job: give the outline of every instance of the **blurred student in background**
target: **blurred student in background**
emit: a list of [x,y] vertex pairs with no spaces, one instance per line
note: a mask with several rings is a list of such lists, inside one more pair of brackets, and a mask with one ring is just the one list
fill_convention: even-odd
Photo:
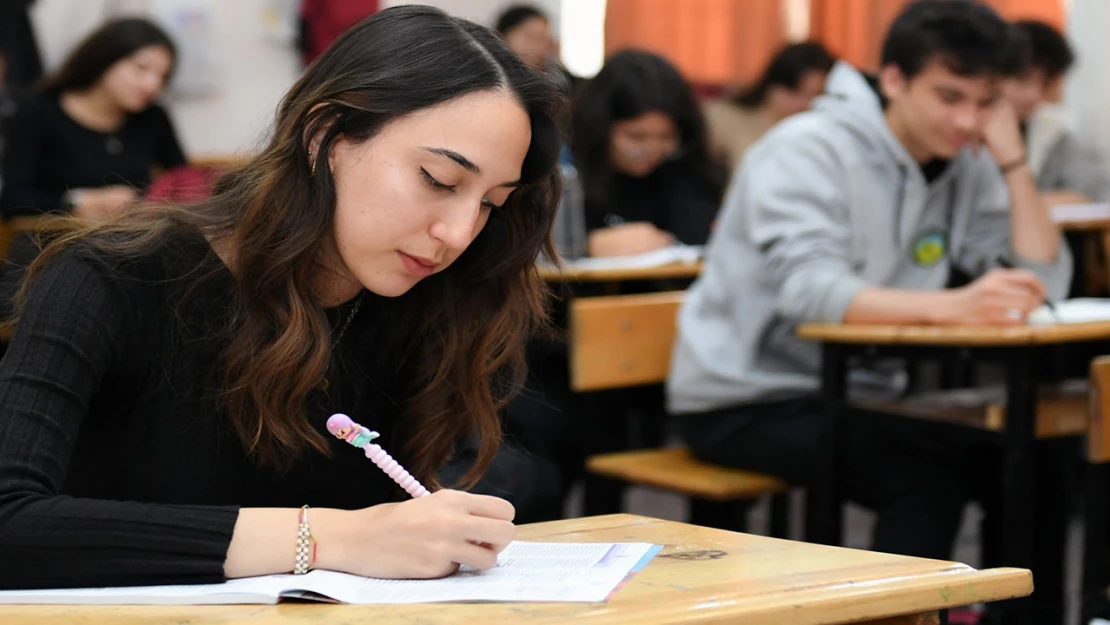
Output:
[[595,78],[583,86],[572,108],[572,154],[582,183],[590,256],[611,256],[643,253],[678,243],[697,245],[706,243],[721,197],[726,172],[711,159],[705,121],[694,93],[679,71],[660,55],[638,50],[626,50],[613,55]]
[[4,185],[0,203],[5,217],[61,212],[92,219],[111,217],[132,203],[150,182],[154,167],[169,169],[186,162],[169,117],[155,102],[175,69],[175,47],[166,34],[155,25],[143,19],[124,19],[108,23],[89,35],[66,59],[59,70],[44,81],[37,94],[24,103],[10,125],[3,164]]
[[[89,220],[108,219],[127,209],[150,183],[155,166],[167,171],[186,162],[168,114],[155,103],[173,72],[177,53],[171,40],[159,27],[143,19],[130,18],[109,22],[92,33],[72,51],[55,74],[47,77],[36,93],[25,100],[7,125],[3,163],[3,188],[0,197],[0,210],[5,218],[63,212]],[[38,255],[38,246],[28,233],[14,237],[5,267],[0,272],[0,312],[6,314],[25,267]]]
[[727,156],[730,170],[735,169],[745,151],[778,121],[809,108],[811,101],[824,91],[825,81],[835,61],[831,53],[818,42],[805,42],[786,45],[773,57],[756,83],[732,97],[710,100],[704,108],[714,151]]
[[545,13],[536,7],[526,4],[516,4],[507,8],[497,17],[495,27],[511,50],[515,51],[529,66],[548,72],[564,92],[569,92],[578,80],[558,61],[558,41],[553,35],[549,18]]
[[1075,61],[1075,55],[1066,38],[1055,27],[1043,22],[1028,20],[1014,24],[1027,40],[1031,59],[1029,71],[1007,82],[1006,93],[1022,125],[1030,165],[1047,204],[1052,205],[1110,200],[1110,172],[1100,154],[1090,146],[1084,145],[1048,105],[1060,102],[1065,78]]

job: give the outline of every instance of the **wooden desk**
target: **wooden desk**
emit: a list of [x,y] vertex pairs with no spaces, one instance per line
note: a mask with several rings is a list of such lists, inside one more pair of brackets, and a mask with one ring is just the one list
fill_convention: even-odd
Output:
[[542,279],[549,282],[615,282],[657,280],[680,279],[693,279],[699,276],[703,264],[699,263],[679,263],[647,268],[625,269],[583,269],[571,267],[558,268],[547,266],[540,267],[539,271]]
[[[852,356],[865,353],[872,356],[888,355],[913,358],[945,351],[971,349],[1005,366],[1007,391],[1005,428],[993,436],[1004,449],[1002,562],[1009,566],[1028,567],[1032,564],[1034,492],[1036,469],[1036,408],[1039,400],[1038,369],[1052,346],[1068,343],[1110,341],[1110,322],[1053,326],[993,327],[914,327],[823,324],[806,324],[797,329],[799,337],[823,343],[821,388],[830,410],[827,421],[820,484],[812,489],[808,506],[812,506],[813,514],[807,516],[808,539],[828,544],[838,544],[841,538],[840,515],[842,500],[836,478],[837,415],[847,402],[848,361]],[[1010,625],[1029,623],[1033,613],[1016,604],[1006,622]]]
[[120,607],[114,606],[0,606],[0,621],[8,625],[135,625],[148,622],[201,623],[345,623],[351,625],[420,625],[436,623],[585,623],[589,625],[637,623],[750,623],[762,625],[824,625],[860,623],[879,625],[924,625],[933,623],[937,611],[959,606],[1025,596],[1033,592],[1031,573],[1018,569],[974,570],[966,565],[780,540],[622,514],[522,526],[521,539],[553,541],[645,541],[666,545],[662,553],[605,604],[470,604],[393,606],[349,606],[294,604],[271,606]]
[[1110,219],[1102,218],[1097,218],[1093,219],[1069,220],[1055,222],[1065,232],[1090,233],[1098,233],[1110,230]]
[[804,339],[828,343],[864,345],[885,345],[955,347],[1016,347],[1110,340],[1110,322],[1091,322],[1093,323],[1006,327],[961,327],[862,325],[816,323],[800,326],[797,335]]

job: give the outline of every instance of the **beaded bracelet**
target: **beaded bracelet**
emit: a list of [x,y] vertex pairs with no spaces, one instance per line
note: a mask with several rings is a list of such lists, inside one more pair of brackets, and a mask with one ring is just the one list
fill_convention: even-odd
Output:
[[[315,538],[311,533],[308,516],[309,505],[305,505],[301,509],[299,517],[296,557],[295,566],[293,572],[296,575],[302,575],[308,573],[316,563],[316,548],[317,544]],[[311,554],[308,552],[311,545]]]

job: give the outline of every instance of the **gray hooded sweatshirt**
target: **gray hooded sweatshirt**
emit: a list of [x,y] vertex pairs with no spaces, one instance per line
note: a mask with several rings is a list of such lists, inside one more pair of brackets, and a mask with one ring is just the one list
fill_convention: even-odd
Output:
[[783,121],[748,151],[734,175],[711,240],[701,276],[688,292],[678,318],[678,335],[667,385],[667,404],[672,413],[694,413],[812,393],[819,388],[820,345],[795,337],[796,326],[806,322],[841,322],[850,302],[865,287],[929,290],[944,289],[953,265],[975,276],[986,272],[1002,254],[1044,279],[1050,298],[1061,298],[1067,293],[1072,263],[1064,244],[1055,263],[1038,263],[1015,256],[1012,249],[1008,189],[997,164],[985,150],[977,155],[967,148],[932,183],[889,129],[878,96],[859,71],[841,62],[830,75],[826,93],[810,111]]

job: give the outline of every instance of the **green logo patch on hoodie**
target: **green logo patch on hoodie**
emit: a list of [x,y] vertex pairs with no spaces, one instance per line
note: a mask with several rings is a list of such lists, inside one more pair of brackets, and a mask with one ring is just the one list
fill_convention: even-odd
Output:
[[923,234],[917,240],[913,249],[913,257],[915,262],[919,265],[925,267],[930,267],[935,265],[944,258],[947,251],[947,233],[934,231]]

